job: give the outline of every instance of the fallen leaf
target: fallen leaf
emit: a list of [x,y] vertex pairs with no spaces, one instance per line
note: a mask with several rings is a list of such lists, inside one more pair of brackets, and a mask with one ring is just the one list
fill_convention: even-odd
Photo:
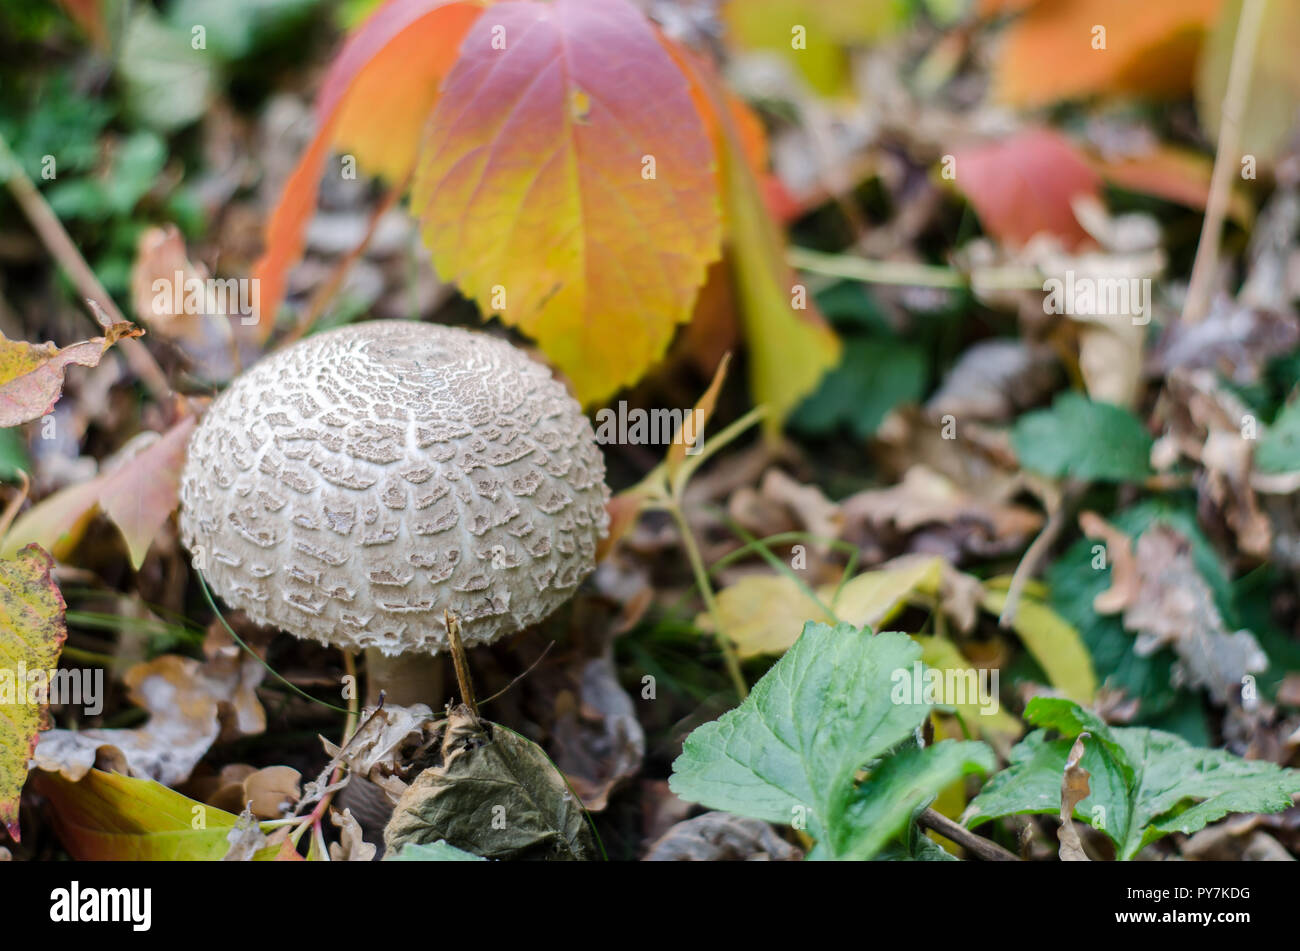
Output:
[[675,824],[652,845],[642,861],[796,861],[802,858],[802,852],[781,838],[769,823],[724,812],[713,811]]
[[[50,811],[60,842],[73,858],[79,861],[217,861],[229,852],[228,836],[239,820],[238,816],[198,803],[156,782],[93,769],[76,783],[56,773],[38,773],[33,777],[37,790],[50,801]],[[254,857],[259,860],[275,860],[281,856],[278,843],[258,851]],[[299,859],[295,852],[288,854],[291,860]]]
[[1246,630],[1228,632],[1209,587],[1195,566],[1187,538],[1168,525],[1156,524],[1142,533],[1135,546],[1141,586],[1140,596],[1124,612],[1124,626],[1137,634],[1133,651],[1144,657],[1167,645],[1179,655],[1174,667],[1174,686],[1205,687],[1216,704],[1236,703],[1245,675],[1265,671],[1269,662],[1253,634]]
[[611,658],[589,659],[582,667],[578,692],[563,691],[555,698],[556,716],[551,728],[555,764],[564,774],[588,811],[596,812],[606,808],[610,794],[616,786],[640,770],[645,753],[645,736],[631,699],[619,683]]
[[40,770],[57,772],[71,781],[80,780],[104,757],[120,771],[172,786],[185,781],[221,733],[223,711],[249,709],[235,735],[259,732],[265,728],[265,717],[254,693],[265,671],[258,659],[245,656],[234,671],[219,652],[204,662],[176,655],[164,655],[130,668],[123,677],[131,701],[150,713],[148,722],[140,728],[67,730],[57,729],[43,733],[32,757]]
[[[1177,96],[1191,88],[1196,59],[1206,30],[1213,22],[1222,0],[1183,0],[1177,3],[1130,4],[1127,0],[1053,0],[1034,4],[1009,25],[994,63],[994,85],[996,98],[1019,107],[1038,107],[1057,101],[1099,94],[1135,93],[1163,97]],[[1098,26],[1105,28],[1104,48],[1096,48]]]
[[1081,764],[1085,749],[1085,741],[1091,736],[1084,731],[1076,739],[1065,762],[1061,787],[1060,827],[1058,831],[1059,846],[1059,857],[1061,861],[1089,861],[1078,832],[1073,823],[1074,812],[1079,803],[1090,795],[1090,774]]
[[373,860],[377,853],[377,847],[364,841],[360,825],[347,808],[340,813],[337,809],[330,809],[330,821],[340,829],[341,842],[329,844],[329,857],[331,861],[355,861],[368,862]]
[[1140,592],[1140,580],[1130,537],[1091,510],[1080,513],[1078,520],[1081,529],[1088,538],[1104,542],[1111,572],[1111,586],[1093,599],[1093,608],[1100,615],[1116,614],[1124,610],[1136,600]]
[[0,428],[16,426],[41,417],[50,412],[61,395],[66,369],[73,365],[92,367],[98,366],[104,353],[119,340],[142,336],[144,331],[127,322],[112,323],[101,311],[96,313],[106,334],[62,349],[52,343],[36,344],[9,340],[0,332]]
[[1004,421],[1039,402],[1054,389],[1059,380],[1059,361],[1050,348],[1017,339],[992,339],[977,343],[964,352],[925,405],[926,412],[935,419],[950,414],[960,420]]
[[47,674],[56,669],[66,635],[64,599],[52,576],[53,559],[37,545],[29,545],[12,558],[0,562],[0,704],[5,708],[3,728],[0,732],[0,822],[14,841],[20,841],[19,802],[40,731],[48,729],[48,691],[31,692],[41,684],[30,680],[30,674],[38,670]]
[[226,837],[228,848],[226,853],[221,857],[221,861],[252,861],[258,852],[267,848],[267,838],[261,829],[256,817],[251,810],[246,809],[238,815],[235,826],[230,829]]
[[[1047,676],[1050,684],[1066,696],[1080,703],[1091,704],[1097,689],[1097,679],[1091,657],[1078,631],[1049,607],[1034,598],[1022,596],[1017,606],[1012,626],[1029,652]],[[1007,594],[1005,590],[987,590],[983,605],[986,611],[1000,616],[1005,608]]]
[[45,545],[58,556],[66,555],[75,547],[95,509],[105,513],[118,527],[127,545],[133,567],[140,568],[159,530],[178,505],[180,476],[190,435],[198,421],[189,416],[164,434],[142,433],[105,464],[105,471],[93,479],[56,492],[19,516],[5,536],[0,555],[11,553],[29,541]]
[[411,844],[424,845],[440,841],[491,859],[590,860],[598,854],[587,816],[580,803],[540,747],[501,725],[479,720],[463,706],[451,711],[443,733],[441,763],[420,773],[402,795],[384,832],[385,851],[392,854]]
[[1062,134],[1046,129],[1028,129],[1003,140],[957,150],[955,184],[973,206],[987,232],[998,240],[1020,246],[1037,234],[1045,232],[1061,239],[1069,247],[1077,247],[1089,238],[1076,217],[1071,203],[1078,195],[1100,197],[1100,179],[1088,161]]

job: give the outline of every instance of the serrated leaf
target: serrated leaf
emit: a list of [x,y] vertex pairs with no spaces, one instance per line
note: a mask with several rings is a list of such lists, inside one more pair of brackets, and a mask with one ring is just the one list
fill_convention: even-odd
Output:
[[903,830],[913,813],[922,808],[946,786],[968,774],[992,772],[996,767],[996,759],[991,749],[980,742],[944,741],[925,748],[906,748],[889,757],[859,785],[845,814],[843,823],[831,842],[836,855],[846,860],[862,860],[874,857],[886,844]]
[[665,351],[679,323],[688,320],[708,265],[720,254],[721,226],[713,148],[684,78],[643,15],[625,0],[532,2],[500,2],[470,28],[429,123],[415,173],[412,202],[439,275],[453,281],[487,313],[495,313],[533,338],[571,380],[580,401],[588,405],[637,380]]
[[21,793],[27,777],[29,761],[41,730],[49,728],[47,698],[33,698],[26,675],[20,679],[20,671],[54,671],[66,636],[64,599],[52,577],[53,559],[37,545],[29,545],[9,560],[0,561],[0,823],[15,841],[19,840],[18,810]]
[[1054,478],[1071,478],[1086,481],[1112,482],[1141,481],[1151,474],[1149,459],[1152,440],[1138,419],[1128,410],[1111,404],[1092,401],[1073,391],[1059,395],[1051,408],[1025,414],[1018,419],[1011,433],[1012,444],[1023,466]]
[[[74,859],[81,861],[219,861],[229,850],[228,836],[240,817],[194,800],[151,780],[139,779],[95,769],[75,783],[55,773],[41,772],[32,779],[39,792],[50,801],[50,812],[60,841]],[[280,856],[280,846],[267,846],[252,857],[257,860],[273,860]]]
[[832,436],[841,425],[863,440],[872,437],[888,413],[902,403],[918,401],[925,393],[929,380],[929,361],[923,348],[894,338],[878,337],[854,337],[845,341],[841,363],[824,377],[816,391],[801,404],[791,417],[792,426],[800,432],[819,437]]
[[920,658],[920,647],[904,634],[886,633],[875,636],[850,626],[809,623],[796,643],[760,681],[742,705],[692,732],[675,763],[670,785],[677,796],[712,808],[789,825],[805,810],[813,837],[822,838],[843,819],[857,771],[910,736],[926,715],[928,704],[914,701],[910,692],[894,703],[890,687],[895,670],[911,671]]
[[[971,803],[962,819],[968,827],[1004,815],[1059,812],[1061,776],[1076,736],[1088,731],[1097,742],[1089,743],[1080,764],[1091,773],[1091,794],[1077,804],[1074,817],[1091,822],[1114,842],[1119,859],[1132,859],[1142,848],[1173,831],[1191,833],[1228,814],[1240,812],[1279,812],[1292,806],[1292,796],[1300,793],[1300,771],[1283,769],[1270,762],[1242,760],[1225,751],[1194,747],[1174,734],[1142,727],[1111,727],[1073,702],[1059,698],[1035,697],[1027,706],[1024,718],[1040,728],[1011,750],[1009,767],[994,777]],[[1048,740],[1048,729],[1061,733],[1062,739]]]

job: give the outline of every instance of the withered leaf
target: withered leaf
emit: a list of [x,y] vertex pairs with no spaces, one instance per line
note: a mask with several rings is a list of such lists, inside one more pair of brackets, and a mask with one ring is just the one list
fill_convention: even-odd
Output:
[[1195,566],[1187,538],[1168,525],[1158,524],[1147,529],[1136,542],[1136,555],[1140,580],[1139,597],[1124,611],[1124,626],[1138,634],[1133,650],[1145,657],[1165,645],[1172,646],[1179,658],[1174,668],[1175,684],[1206,688],[1215,702],[1223,706],[1235,699],[1244,675],[1263,672],[1269,661],[1251,631],[1228,632],[1209,587]]
[[1090,784],[1090,773],[1082,767],[1081,761],[1085,751],[1085,740],[1091,736],[1085,732],[1079,735],[1071,749],[1064,766],[1061,793],[1060,827],[1058,837],[1060,842],[1059,857],[1061,861],[1090,861],[1084,851],[1078,831],[1073,822],[1074,811],[1078,804],[1091,793]]
[[429,844],[442,840],[455,847],[492,859],[572,861],[594,859],[599,854],[587,817],[580,803],[540,747],[505,727],[477,718],[463,705],[450,713],[442,739],[442,762],[420,773],[401,797],[383,834],[387,853],[394,854],[409,844]]
[[769,823],[720,811],[712,811],[674,825],[650,847],[643,861],[795,861],[802,857],[802,853],[779,836]]

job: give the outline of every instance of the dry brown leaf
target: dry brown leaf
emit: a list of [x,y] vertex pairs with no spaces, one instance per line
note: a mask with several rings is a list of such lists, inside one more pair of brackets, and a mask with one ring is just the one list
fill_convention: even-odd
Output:
[[1059,376],[1058,360],[1050,348],[1015,339],[992,339],[977,343],[964,352],[925,407],[927,413],[934,419],[949,414],[960,420],[1005,421],[1039,402],[1053,391]]
[[1106,544],[1108,561],[1111,568],[1111,586],[1096,596],[1093,602],[1094,610],[1099,614],[1106,615],[1118,613],[1133,603],[1140,591],[1140,582],[1130,537],[1091,510],[1080,513],[1078,520],[1081,529],[1088,538],[1102,541]]
[[1090,773],[1082,767],[1081,761],[1085,751],[1085,740],[1091,736],[1085,732],[1079,735],[1071,749],[1064,766],[1061,790],[1060,826],[1058,837],[1060,842],[1059,857],[1061,861],[1089,861],[1073,819],[1074,810],[1080,802],[1090,794]]
[[72,365],[94,367],[98,365],[104,353],[119,340],[142,336],[144,331],[127,322],[113,322],[96,307],[97,316],[105,332],[104,337],[98,337],[61,349],[51,342],[36,344],[9,340],[0,332],[0,428],[14,427],[48,414],[61,395],[65,370]]
[[252,861],[256,853],[267,846],[267,839],[261,830],[256,817],[252,811],[246,809],[240,813],[235,826],[231,828],[226,837],[230,847],[221,861]]
[[577,694],[567,690],[559,692],[555,700],[555,719],[552,729],[554,761],[590,812],[603,810],[613,789],[640,769],[645,753],[645,737],[632,700],[619,684],[611,657],[589,660],[583,665]]
[[651,846],[643,861],[796,861],[803,857],[801,851],[783,840],[768,823],[723,812],[710,812],[675,824]]
[[1269,662],[1251,631],[1228,632],[1209,587],[1194,564],[1188,539],[1166,524],[1154,524],[1140,536],[1135,547],[1141,586],[1139,596],[1124,612],[1124,625],[1138,634],[1133,650],[1144,657],[1167,645],[1178,654],[1173,673],[1175,686],[1206,687],[1216,704],[1236,703],[1244,676],[1262,672]]
[[335,809],[330,809],[330,820],[340,831],[340,842],[329,844],[329,857],[331,861],[353,861],[368,862],[373,860],[377,853],[377,847],[373,844],[364,841],[361,827],[353,816],[350,809],[344,809],[341,813]]
[[223,717],[234,735],[245,735],[265,730],[265,714],[254,693],[266,670],[256,658],[245,656],[236,661],[215,645],[204,663],[176,655],[164,655],[129,669],[123,678],[131,701],[151,714],[145,726],[129,729],[52,730],[42,734],[33,756],[36,766],[76,782],[100,761],[118,771],[173,786],[184,781],[222,733]]

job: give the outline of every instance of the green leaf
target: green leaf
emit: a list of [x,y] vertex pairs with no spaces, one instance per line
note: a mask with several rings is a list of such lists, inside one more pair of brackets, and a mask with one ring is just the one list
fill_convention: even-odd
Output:
[[425,844],[407,844],[396,853],[385,855],[385,861],[486,861],[483,857],[457,848],[441,840]]
[[[1177,735],[1142,727],[1111,727],[1069,700],[1037,696],[1027,706],[1024,718],[1040,728],[1011,750],[1009,767],[992,779],[969,806],[962,820],[969,826],[1007,815],[1032,813],[1047,814],[1059,812],[1061,774],[1074,737],[1087,730],[1097,742],[1089,743],[1081,765],[1091,773],[1091,794],[1076,806],[1075,816],[1104,832],[1115,844],[1119,859],[1131,859],[1145,846],[1174,831],[1191,833],[1228,814],[1243,812],[1277,812],[1291,807],[1293,794],[1300,793],[1300,771],[1283,769],[1269,762],[1243,760],[1224,751],[1194,747]],[[1048,729],[1062,734],[1062,739],[1048,740]]]
[[[133,861],[221,860],[229,848],[227,837],[238,821],[238,816],[195,801],[156,782],[93,769],[76,783],[54,772],[34,773],[35,788],[50,801],[51,813],[61,842],[74,859],[82,861],[128,860]],[[279,846],[270,846],[254,854],[257,861],[277,858]]]
[[1151,472],[1149,462],[1152,440],[1138,419],[1126,409],[1107,403],[1091,401],[1076,392],[1066,392],[1057,397],[1051,409],[1026,413],[1018,419],[1011,433],[1012,444],[1023,466],[1055,478],[1068,477],[1085,481],[1116,482],[1144,480]]
[[1290,401],[1279,413],[1273,423],[1259,441],[1254,457],[1256,467],[1260,472],[1273,474],[1300,471],[1300,398]]
[[980,742],[943,741],[926,748],[906,748],[888,758],[859,785],[845,815],[845,822],[833,837],[833,849],[841,858],[863,860],[875,856],[886,844],[903,830],[914,813],[928,804],[945,787],[972,772],[990,773],[997,767],[992,749]]
[[[669,787],[681,798],[717,809],[785,825],[806,817],[808,830],[819,842],[815,858],[870,858],[905,828],[911,815],[955,779],[969,771],[992,769],[992,754],[983,744],[947,742],[925,749],[886,755],[911,739],[930,708],[912,688],[920,671],[920,646],[905,635],[893,632],[876,635],[843,623],[835,627],[809,621],[799,639],[755,687],[749,698],[738,708],[692,732],[675,764]],[[859,786],[856,778],[863,768],[872,770]]]
[[866,630],[809,622],[794,645],[762,679],[742,705],[694,731],[686,740],[669,783],[675,795],[712,808],[788,825],[806,809],[809,829],[819,839],[841,817],[851,797],[856,772],[913,734],[930,707],[922,702],[893,702],[889,686],[894,670],[912,671],[922,649],[903,633],[885,633],[874,637]]
[[122,78],[128,111],[143,124],[164,132],[188,125],[202,116],[208,105],[214,86],[214,58],[203,51],[192,48],[190,34],[173,31],[148,6],[137,9],[126,30],[118,63],[119,74]]
[[900,404],[920,400],[928,385],[929,367],[925,352],[921,347],[885,336],[858,337],[846,339],[841,364],[823,379],[820,386],[796,411],[791,420],[793,427],[809,436],[822,437],[831,436],[841,427],[849,428],[859,438],[866,439],[873,435],[887,414]]
[[0,481],[13,481],[17,479],[19,470],[30,471],[31,465],[20,430],[11,429],[0,429]]

